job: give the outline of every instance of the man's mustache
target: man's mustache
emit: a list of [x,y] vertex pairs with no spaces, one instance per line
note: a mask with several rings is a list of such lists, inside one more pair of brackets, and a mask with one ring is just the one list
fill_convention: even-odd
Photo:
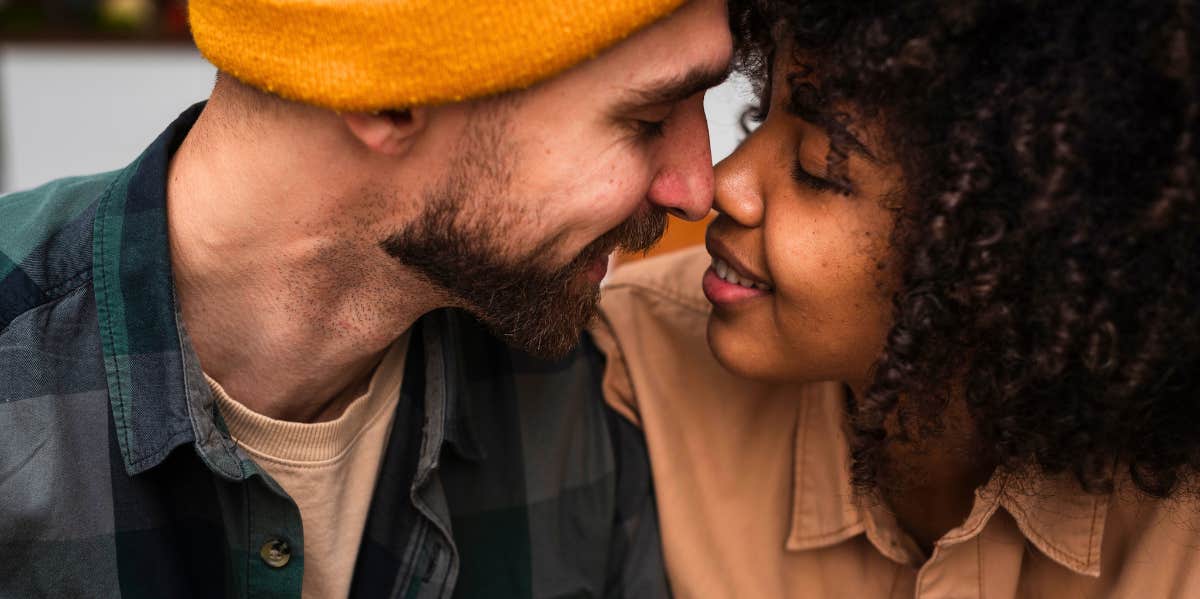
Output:
[[572,269],[586,267],[599,258],[618,250],[628,253],[643,253],[654,247],[664,235],[667,224],[667,211],[659,207],[651,207],[632,216],[588,245],[575,260]]

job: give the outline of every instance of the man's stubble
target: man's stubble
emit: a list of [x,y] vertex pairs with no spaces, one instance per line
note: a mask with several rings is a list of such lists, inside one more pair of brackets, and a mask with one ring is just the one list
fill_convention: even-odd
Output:
[[502,107],[485,113],[485,118],[473,119],[456,155],[440,182],[423,194],[421,213],[408,225],[379,243],[384,251],[440,289],[474,315],[507,344],[535,356],[550,358],[565,356],[579,341],[580,332],[596,314],[599,298],[598,286],[586,274],[599,259],[618,249],[642,253],[659,241],[666,227],[666,212],[659,207],[642,210],[589,244],[568,264],[554,264],[559,239],[555,235],[527,250],[513,249],[510,244],[527,237],[518,228],[526,216],[510,196],[510,183],[517,167],[517,149],[508,141],[509,111]]

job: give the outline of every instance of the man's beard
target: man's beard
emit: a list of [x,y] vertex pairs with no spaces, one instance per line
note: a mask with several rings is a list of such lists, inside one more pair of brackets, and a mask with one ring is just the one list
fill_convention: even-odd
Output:
[[661,238],[666,226],[666,212],[659,207],[639,212],[591,243],[566,265],[556,265],[551,262],[558,237],[552,237],[526,253],[513,257],[505,253],[506,242],[520,237],[511,215],[494,214],[506,208],[498,188],[481,195],[479,186],[472,187],[461,177],[452,177],[435,192],[425,195],[422,214],[404,229],[381,242],[381,247],[390,255],[450,295],[454,302],[462,304],[508,345],[538,357],[561,358],[577,345],[581,331],[596,314],[599,297],[598,285],[586,275],[596,262],[617,249],[633,252],[645,252]]

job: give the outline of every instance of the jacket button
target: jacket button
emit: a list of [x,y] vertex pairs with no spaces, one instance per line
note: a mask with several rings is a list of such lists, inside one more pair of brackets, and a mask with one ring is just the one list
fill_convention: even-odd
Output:
[[291,551],[290,547],[287,542],[279,539],[270,539],[263,544],[260,550],[260,556],[265,563],[274,568],[280,568],[286,565],[290,561]]

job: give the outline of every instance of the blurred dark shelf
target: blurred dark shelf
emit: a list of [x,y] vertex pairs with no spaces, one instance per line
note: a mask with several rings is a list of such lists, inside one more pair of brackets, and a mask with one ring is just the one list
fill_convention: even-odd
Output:
[[116,45],[187,46],[192,45],[187,22],[186,0],[0,0],[0,43]]
[[146,34],[97,33],[93,32],[64,31],[60,32],[16,33],[0,32],[0,44],[43,45],[61,45],[151,46],[188,47],[194,48],[194,44],[190,36],[173,36]]

